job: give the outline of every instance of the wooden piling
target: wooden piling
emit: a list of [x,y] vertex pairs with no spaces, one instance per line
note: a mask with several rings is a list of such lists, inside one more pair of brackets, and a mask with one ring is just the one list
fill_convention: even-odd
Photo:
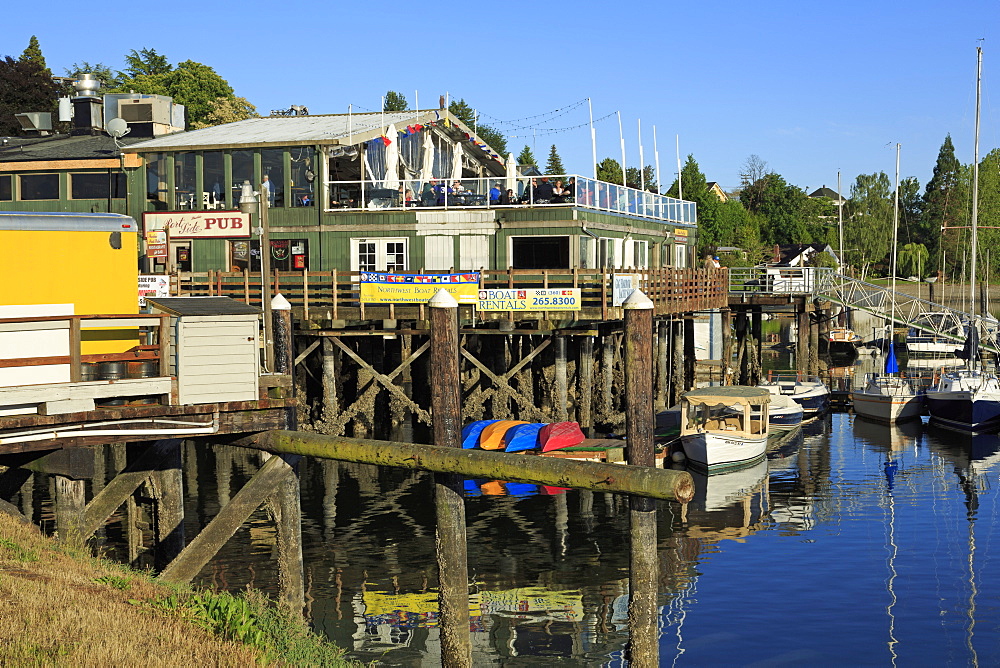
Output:
[[683,333],[683,324],[681,320],[671,320],[672,357],[671,355],[671,389],[669,402],[671,406],[680,402],[681,394],[685,391],[684,374],[684,359],[685,349]]
[[171,447],[155,472],[151,476],[154,504],[153,508],[154,540],[154,565],[156,569],[161,570],[180,553],[185,544],[184,523],[184,502],[181,445],[181,440],[170,440]]
[[688,391],[695,388],[696,363],[697,361],[695,341],[694,320],[693,316],[690,315],[682,319],[683,327],[683,338],[684,352],[683,359],[684,391]]
[[797,335],[796,346],[796,364],[797,368],[803,371],[807,369],[809,353],[809,316],[803,305],[802,310],[798,311],[796,315],[796,331]]
[[660,320],[655,323],[656,333],[656,386],[654,398],[654,409],[658,411],[666,409],[668,405],[667,399],[669,384],[669,335],[667,322]]
[[554,336],[555,363],[554,367],[555,381],[555,408],[554,413],[556,420],[561,422],[568,420],[568,385],[567,362],[567,338],[563,336]]
[[266,501],[265,506],[277,529],[277,558],[279,570],[280,600],[294,616],[302,617],[305,604],[304,569],[302,549],[301,530],[300,487],[296,463],[281,460],[287,473]]
[[[635,290],[624,303],[625,351],[625,409],[627,438],[626,459],[629,466],[655,467],[654,441],[652,340],[653,336],[653,303],[639,290]],[[629,618],[630,635],[628,654],[631,666],[652,668],[658,665],[657,585],[658,579],[658,562],[656,546],[656,506],[652,499],[632,495],[629,500],[630,506],[630,581]]]
[[[441,617],[441,642],[442,664],[448,668],[471,667],[472,663],[468,591],[469,591],[465,510],[460,483],[456,476],[438,473],[435,477],[436,531],[436,551],[439,573],[439,610]],[[442,288],[428,303],[430,319],[431,390],[434,442],[438,447],[456,450],[461,450],[461,406],[457,301]]]
[[85,481],[72,479],[61,475],[55,475],[55,515],[57,532],[60,541],[67,544],[74,545],[82,544],[88,536],[83,534],[80,522],[85,506]]
[[584,431],[593,428],[593,385],[594,355],[594,336],[583,336],[579,342],[577,363],[578,393],[578,406],[577,419]]
[[721,321],[722,346],[721,357],[721,367],[722,385],[728,385],[732,384],[732,368],[731,368],[733,352],[732,341],[732,314],[730,309],[720,309]]

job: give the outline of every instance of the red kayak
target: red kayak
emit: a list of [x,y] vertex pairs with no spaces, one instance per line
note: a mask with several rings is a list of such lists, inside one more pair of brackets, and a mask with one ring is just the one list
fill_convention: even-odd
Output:
[[548,424],[539,431],[539,443],[541,444],[542,452],[546,452],[572,446],[578,445],[584,441],[585,437],[578,423],[574,421],[572,422],[561,422]]

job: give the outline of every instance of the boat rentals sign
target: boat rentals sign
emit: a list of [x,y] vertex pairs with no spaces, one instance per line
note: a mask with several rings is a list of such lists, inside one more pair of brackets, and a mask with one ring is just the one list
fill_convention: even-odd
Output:
[[581,310],[581,292],[579,288],[555,288],[533,289],[509,288],[505,289],[495,289],[479,290],[477,310],[490,312],[509,311],[574,311]]
[[454,297],[459,304],[476,304],[480,276],[478,272],[447,274],[398,274],[375,272],[360,272],[360,285],[361,301],[365,303],[388,303],[419,304],[426,303],[442,288]]

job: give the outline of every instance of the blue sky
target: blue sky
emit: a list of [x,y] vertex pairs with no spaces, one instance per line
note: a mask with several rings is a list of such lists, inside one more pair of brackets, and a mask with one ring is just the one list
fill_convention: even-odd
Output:
[[[467,100],[487,123],[543,115],[590,97],[595,119],[621,112],[628,164],[636,166],[639,154],[638,119],[642,122],[645,163],[654,164],[652,127],[656,128],[663,181],[670,183],[676,170],[675,139],[679,134],[682,157],[692,152],[708,179],[735,188],[747,157],[755,153],[791,183],[810,190],[825,185],[835,188],[839,168],[846,193],[857,174],[883,171],[893,177],[896,141],[902,144],[901,176],[916,176],[924,187],[946,133],[951,133],[960,160],[972,161],[975,96],[975,46],[985,37],[981,155],[999,145],[996,120],[1000,43],[996,28],[1000,6],[996,0],[886,2],[877,0],[819,4],[795,2],[608,2],[407,3],[389,0],[379,3],[309,2],[178,3],[156,7],[114,0],[97,5],[76,25],[69,19],[77,5],[58,0],[43,14],[21,2],[6,9],[2,55],[18,56],[35,33],[50,67],[57,75],[76,61],[100,62],[119,69],[129,49],[154,48],[174,63],[188,59],[211,65],[263,113],[301,103],[314,114],[377,109],[386,90],[400,90],[412,105],[417,90],[421,108],[436,106],[439,94]],[[592,174],[586,103],[560,115],[540,116],[533,131],[501,124],[515,153],[527,142],[542,163],[554,142],[569,172]],[[596,124],[598,157],[620,157],[618,123],[614,115]]]

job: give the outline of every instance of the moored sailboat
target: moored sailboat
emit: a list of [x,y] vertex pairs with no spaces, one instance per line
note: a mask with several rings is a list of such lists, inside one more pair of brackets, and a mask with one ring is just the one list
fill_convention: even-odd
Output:
[[[926,397],[929,412],[933,421],[946,427],[973,432],[989,431],[1000,427],[1000,382],[996,374],[987,372],[980,367],[979,357],[980,318],[977,314],[967,328],[965,345],[960,356],[966,359],[966,367],[942,373],[938,381],[927,390]],[[975,132],[972,190],[970,294],[972,303],[976,304],[976,269],[978,246],[978,193],[979,131],[981,99],[982,50],[980,46],[977,50],[978,58]]]

